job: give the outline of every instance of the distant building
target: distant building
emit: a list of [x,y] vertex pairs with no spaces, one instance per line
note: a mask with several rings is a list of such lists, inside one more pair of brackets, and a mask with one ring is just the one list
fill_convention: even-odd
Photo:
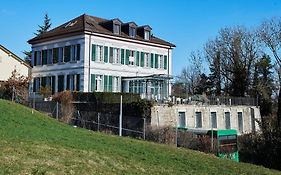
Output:
[[69,90],[85,92],[123,92],[138,93],[144,98],[160,100],[167,99],[171,92],[170,78],[171,80],[172,49],[176,46],[152,35],[152,29],[149,25],[139,26],[134,22],[123,23],[119,18],[109,20],[87,15],[84,14],[57,27],[43,34],[28,41],[32,46],[32,58],[33,91],[38,92],[41,86],[49,86],[53,93],[65,90]]
[[[238,103],[234,104],[224,103],[226,104],[191,104],[176,104],[172,105],[164,104],[157,104],[152,107],[151,114],[151,126],[155,128],[160,127],[168,127],[166,126],[174,127],[183,128],[191,130],[208,130],[215,129],[213,130],[224,129],[236,129],[239,135],[253,132],[261,130],[258,123],[261,119],[260,111],[259,107],[254,105],[254,103],[243,104],[240,97]],[[244,97],[245,101],[248,99]]]
[[13,71],[15,70],[21,75],[28,77],[30,74],[31,66],[29,65],[24,61],[6,48],[4,46],[0,45],[0,82],[7,81],[11,76]]

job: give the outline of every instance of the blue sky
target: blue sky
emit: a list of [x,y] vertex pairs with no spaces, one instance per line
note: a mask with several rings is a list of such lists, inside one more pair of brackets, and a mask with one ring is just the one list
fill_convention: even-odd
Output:
[[215,37],[219,29],[229,26],[242,25],[249,27],[254,27],[260,24],[261,21],[275,16],[280,16],[281,8],[281,0],[169,0],[144,0],[140,1],[120,0],[75,0],[25,0],[10,0],[8,1],[1,1],[0,12],[0,43],[19,56],[23,57],[22,50],[30,50],[30,46],[26,41],[34,36],[34,32],[38,29],[38,24],[42,25],[44,13],[48,13],[52,23],[53,28],[84,13],[91,15],[110,19],[118,17],[124,22],[134,21],[139,25],[149,24],[153,29],[153,34],[170,42],[178,46],[174,49],[173,58],[173,74],[178,75],[183,67],[188,64],[187,58],[191,51],[202,49],[207,40]]

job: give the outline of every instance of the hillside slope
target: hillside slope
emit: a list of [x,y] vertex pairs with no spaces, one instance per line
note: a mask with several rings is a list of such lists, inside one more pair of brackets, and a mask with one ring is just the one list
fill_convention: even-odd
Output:
[[32,114],[30,109],[8,101],[0,100],[0,119],[1,123],[0,132],[0,174],[256,174],[281,174],[280,172],[249,164],[232,162],[234,161],[220,159],[213,156],[194,151],[153,143],[115,136],[107,135],[69,126],[57,121],[37,112]]

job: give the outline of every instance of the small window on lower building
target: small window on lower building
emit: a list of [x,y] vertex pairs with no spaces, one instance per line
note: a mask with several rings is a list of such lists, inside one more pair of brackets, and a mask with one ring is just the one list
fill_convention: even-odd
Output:
[[230,112],[225,112],[225,129],[231,129],[230,120]]
[[202,113],[200,112],[196,112],[196,126],[194,127],[198,128],[202,128]]
[[179,112],[178,115],[178,127],[183,128],[187,127],[186,126],[186,121],[185,112]]
[[211,112],[211,127],[213,128],[217,128],[217,113],[215,112]]
[[238,112],[237,114],[238,120],[238,129],[240,133],[243,133],[243,113],[242,112]]

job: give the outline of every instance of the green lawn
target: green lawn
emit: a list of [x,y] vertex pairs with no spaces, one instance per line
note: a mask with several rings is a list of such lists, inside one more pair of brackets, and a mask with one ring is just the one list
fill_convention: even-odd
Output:
[[1,123],[0,130],[0,174],[225,174],[251,174],[255,175],[260,174],[281,174],[280,172],[249,164],[232,162],[234,161],[220,159],[210,155],[190,150],[143,141],[115,136],[107,135],[73,127],[58,122],[38,112],[32,114],[30,109],[8,101],[0,100],[0,119]]

